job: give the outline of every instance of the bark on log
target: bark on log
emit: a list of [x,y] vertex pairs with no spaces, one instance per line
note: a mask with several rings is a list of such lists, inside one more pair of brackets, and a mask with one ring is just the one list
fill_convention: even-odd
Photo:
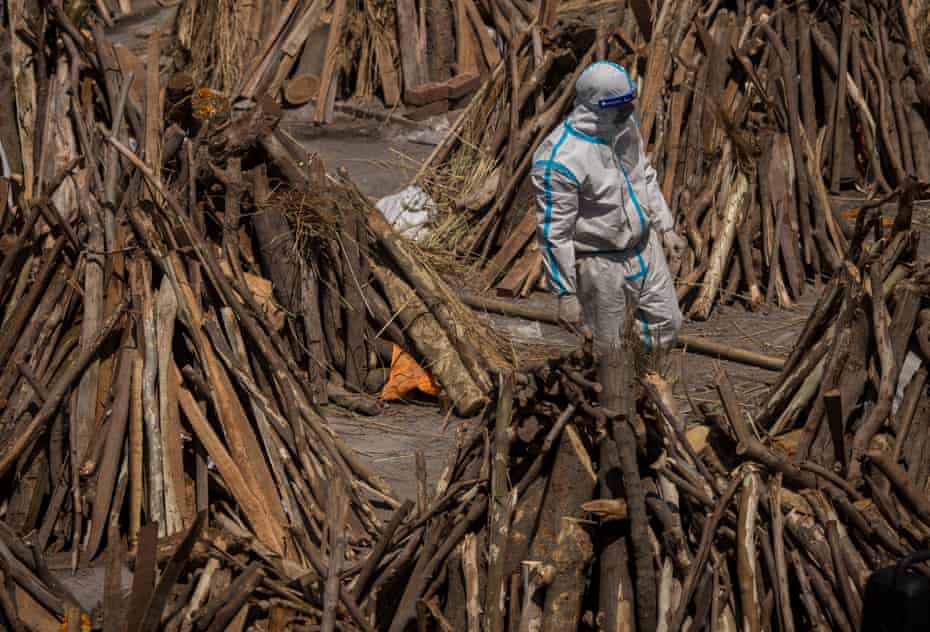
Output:
[[558,632],[577,628],[581,615],[581,608],[587,567],[593,557],[593,547],[589,536],[576,519],[566,517],[562,519],[556,547],[553,551],[549,562],[556,570],[556,575],[546,592],[543,625],[543,632]]
[[723,277],[724,269],[732,248],[736,234],[738,221],[741,211],[744,207],[749,190],[748,178],[740,171],[735,177],[725,204],[722,220],[722,229],[714,243],[707,272],[704,278],[704,283],[697,298],[692,305],[689,311],[690,316],[699,320],[705,320],[709,317],[717,296]]

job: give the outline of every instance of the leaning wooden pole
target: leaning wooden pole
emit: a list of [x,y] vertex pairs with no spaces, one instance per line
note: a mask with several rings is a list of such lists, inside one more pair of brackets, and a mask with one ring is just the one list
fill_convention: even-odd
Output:
[[599,370],[599,380],[609,397],[620,409],[612,412],[618,414],[612,418],[610,430],[617,449],[629,514],[632,549],[635,573],[634,582],[636,592],[635,607],[639,630],[655,630],[657,626],[657,590],[652,550],[648,535],[649,523],[645,502],[645,491],[640,478],[636,450],[636,442],[632,426],[635,410],[632,382],[635,377],[635,361],[633,349],[625,344],[618,347],[601,349],[601,364]]

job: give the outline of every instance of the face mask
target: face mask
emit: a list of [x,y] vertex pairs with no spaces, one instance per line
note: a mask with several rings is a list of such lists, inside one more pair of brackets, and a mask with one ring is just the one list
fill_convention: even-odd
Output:
[[615,109],[613,117],[613,125],[618,127],[626,123],[629,118],[633,115],[635,108],[632,104],[626,104]]

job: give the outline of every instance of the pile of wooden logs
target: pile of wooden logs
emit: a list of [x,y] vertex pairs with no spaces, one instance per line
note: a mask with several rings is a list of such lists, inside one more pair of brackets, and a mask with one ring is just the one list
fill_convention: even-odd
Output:
[[[56,4],[7,2],[15,58],[32,62],[15,65],[16,134],[2,141],[12,174],[0,180],[0,573],[14,596],[0,590],[0,609],[11,629],[19,629],[21,598],[28,593],[46,615],[60,617],[74,601],[44,568],[43,555],[64,556],[75,569],[95,562],[105,550],[110,559],[133,557],[138,582],[128,609],[146,629],[223,629],[247,602],[258,617],[297,616],[331,630],[335,621],[369,630],[356,605],[368,593],[346,587],[368,573],[364,552],[383,534],[377,508],[399,506],[389,486],[331,430],[322,406],[329,402],[371,414],[383,406],[377,399],[395,345],[409,352],[432,373],[457,413],[471,416],[487,405],[492,387],[486,367],[505,362],[481,339],[485,332],[472,313],[344,176],[326,176],[321,163],[275,127],[280,110],[268,99],[249,108],[233,108],[220,95],[185,92],[160,70],[161,37],[153,33],[139,75],[120,73],[115,48],[87,13],[79,24]],[[191,576],[191,547],[206,538],[208,549],[193,557],[199,579]],[[110,626],[120,625],[119,589],[114,587]],[[152,583],[156,560],[167,562],[157,587]],[[224,576],[228,592],[211,588],[214,575]]]
[[[837,3],[667,2],[645,21],[605,22],[588,21],[588,37],[575,37],[576,52],[567,64],[557,63],[564,54],[556,43],[565,26],[560,20],[513,47],[474,102],[417,178],[446,211],[472,227],[449,244],[483,262],[482,285],[508,295],[529,291],[541,278],[541,261],[534,242],[533,197],[526,178],[533,150],[572,107],[571,86],[580,67],[597,58],[623,63],[638,82],[640,126],[663,191],[690,246],[682,260],[671,263],[678,276],[679,297],[691,317],[707,319],[717,301],[738,299],[752,308],[773,302],[786,306],[797,300],[812,280],[816,285],[836,274],[847,248],[858,200],[881,198],[895,191],[915,194],[915,181],[930,182],[930,136],[926,114],[930,94],[924,87],[930,77],[924,34],[926,21],[917,4],[849,0]],[[473,168],[474,179],[461,175]]]
[[215,89],[232,97],[256,99],[266,94],[286,105],[298,106],[313,102],[315,123],[331,122],[337,101],[350,100],[363,104],[377,99],[389,108],[407,106],[402,113],[416,120],[443,113],[464,103],[498,64],[502,55],[490,32],[497,32],[501,45],[513,43],[535,18],[538,4],[525,0],[433,0],[417,3],[413,0],[383,3],[366,0],[291,0],[285,3],[268,0],[245,4],[224,0],[208,4],[185,0],[178,9],[174,30],[179,51],[179,69],[198,87]]
[[[588,349],[554,359],[528,374],[501,374],[496,409],[462,439],[433,496],[419,502],[425,508],[452,507],[444,515],[427,511],[397,533],[398,544],[417,551],[398,583],[391,629],[401,630],[418,616],[422,629],[492,629],[701,629],[860,630],[864,586],[871,572],[923,547],[930,532],[930,461],[923,422],[930,397],[926,379],[930,352],[927,269],[913,264],[914,233],[908,230],[906,203],[891,234],[882,234],[881,213],[864,212],[840,276],[827,287],[767,404],[753,415],[741,405],[725,372],[716,377],[721,407],[701,405],[685,420],[667,383],[655,373],[638,373],[636,352],[625,348],[601,353],[596,367]],[[920,360],[894,414],[891,408],[903,356],[909,348]],[[874,228],[878,233],[870,246],[863,239]]]

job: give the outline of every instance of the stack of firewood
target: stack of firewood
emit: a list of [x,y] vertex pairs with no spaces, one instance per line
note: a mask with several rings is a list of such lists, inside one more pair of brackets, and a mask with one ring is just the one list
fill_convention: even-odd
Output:
[[[644,21],[588,18],[586,35],[573,37],[574,54],[560,64],[565,24],[560,20],[511,50],[473,104],[417,179],[451,216],[470,228],[446,235],[443,243],[480,259],[483,285],[507,295],[528,292],[540,282],[542,262],[534,243],[533,193],[526,177],[533,150],[571,108],[571,87],[579,68],[594,59],[611,59],[626,66],[638,82],[640,126],[663,191],[690,246],[682,260],[671,262],[678,277],[679,298],[692,318],[707,319],[717,302],[737,299],[753,308],[772,301],[786,307],[798,299],[810,282],[819,283],[835,274],[846,252],[859,200],[881,198],[897,192],[912,196],[922,190],[915,182],[930,182],[930,134],[925,112],[930,96],[924,86],[930,79],[925,43],[926,15],[914,4],[851,1],[833,3],[691,2],[663,3],[661,10]],[[444,216],[438,224],[441,229],[451,224]]]
[[[488,404],[492,387],[486,367],[505,362],[484,339],[485,329],[416,251],[399,237],[345,175],[330,176],[288,136],[275,129],[280,109],[267,100],[250,108],[232,107],[220,94],[197,91],[160,72],[162,38],[152,33],[139,74],[119,72],[118,53],[91,15],[39,3],[7,2],[15,59],[32,61],[15,65],[16,143],[3,143],[14,175],[0,180],[0,475],[0,574],[13,592],[0,591],[0,610],[11,629],[34,625],[33,610],[21,611],[23,595],[31,595],[45,615],[60,617],[76,603],[46,570],[42,556],[57,555],[82,568],[106,552],[110,560],[133,556],[138,582],[126,610],[147,630],[173,626],[221,629],[246,606],[252,618],[299,617],[330,630],[336,620],[368,629],[358,610],[367,580],[366,552],[383,533],[377,507],[399,507],[388,485],[330,429],[323,408],[327,402],[373,414],[384,405],[377,399],[395,348],[403,349],[430,371],[456,413],[473,416]],[[112,588],[108,627],[120,624],[120,590]],[[210,546],[185,566],[201,535]],[[157,587],[152,583],[157,560],[168,561]],[[162,555],[184,536],[173,557]]]
[[408,118],[418,119],[442,113],[463,103],[501,61],[501,49],[520,39],[537,14],[537,5],[527,0],[431,0],[420,3],[408,0],[385,4],[368,0],[294,0],[284,3],[266,0],[245,4],[224,0],[207,4],[187,0],[180,5],[173,29],[180,55],[175,57],[186,81],[236,97],[255,100],[266,94],[291,107],[313,102],[316,123],[331,122],[337,101],[351,100],[366,102],[378,100],[389,108],[405,105]]
[[[930,399],[926,378],[930,352],[927,268],[913,264],[914,233],[908,229],[909,209],[904,204],[893,231],[883,235],[881,214],[872,210],[863,214],[840,277],[826,289],[767,403],[752,415],[741,405],[725,372],[717,373],[720,408],[702,404],[685,420],[667,383],[655,373],[639,373],[636,349],[604,351],[596,364],[588,349],[558,357],[525,375],[501,375],[496,409],[462,439],[432,498],[421,499],[422,511],[395,535],[398,549],[416,551],[391,593],[391,630],[401,630],[419,616],[421,629],[495,629],[739,629],[860,629],[865,582],[871,572],[925,546],[930,527],[930,456],[921,420]],[[892,406],[903,356],[910,350],[920,361],[894,413]],[[431,510],[445,505],[454,509],[440,515]],[[873,228],[878,232],[870,245],[865,238]]]

